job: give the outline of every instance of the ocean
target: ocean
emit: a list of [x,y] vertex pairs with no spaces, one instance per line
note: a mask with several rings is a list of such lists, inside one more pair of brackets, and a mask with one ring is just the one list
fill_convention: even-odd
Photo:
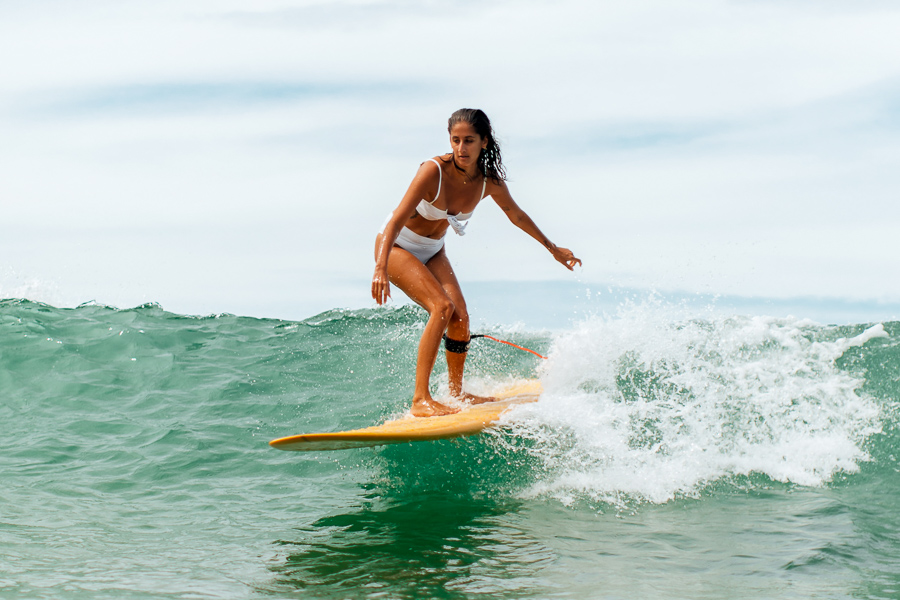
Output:
[[[645,298],[618,298],[595,311],[560,309],[558,317],[518,319],[515,302],[474,313],[474,329],[546,354],[547,360],[483,339],[472,342],[466,388],[487,394],[517,380],[539,378],[545,390],[540,403],[518,407],[495,432],[463,439],[331,452],[298,453],[273,450],[266,442],[283,435],[364,427],[408,411],[416,349],[426,314],[414,306],[331,310],[299,321],[229,315],[193,316],[171,313],[154,303],[123,310],[93,303],[67,309],[18,298],[0,301],[0,597],[6,599],[539,598],[742,598],[900,598],[900,412],[900,321],[830,321],[795,310],[795,316],[722,308],[703,310],[653,295]],[[433,382],[436,395],[446,394],[446,368],[440,355]]]

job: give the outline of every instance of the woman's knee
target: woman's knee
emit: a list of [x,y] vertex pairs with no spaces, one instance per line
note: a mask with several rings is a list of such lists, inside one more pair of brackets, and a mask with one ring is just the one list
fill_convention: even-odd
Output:
[[468,332],[469,324],[469,315],[464,304],[461,306],[457,304],[451,317],[450,324],[454,329],[460,329]]
[[456,310],[455,305],[449,297],[444,296],[443,298],[437,299],[432,303],[431,314],[439,317],[446,322],[450,321]]

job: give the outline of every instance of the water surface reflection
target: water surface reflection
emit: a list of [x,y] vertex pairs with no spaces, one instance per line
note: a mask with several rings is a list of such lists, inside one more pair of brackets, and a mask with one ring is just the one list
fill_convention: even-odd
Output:
[[303,592],[304,597],[329,598],[361,597],[418,598],[467,598],[474,594],[489,594],[493,597],[541,596],[542,583],[534,577],[540,566],[553,560],[553,553],[505,518],[519,510],[518,502],[451,498],[440,495],[429,495],[413,501],[371,499],[352,510],[322,518],[308,526],[299,528],[296,538],[277,542],[294,548],[283,564],[274,568],[277,592]]

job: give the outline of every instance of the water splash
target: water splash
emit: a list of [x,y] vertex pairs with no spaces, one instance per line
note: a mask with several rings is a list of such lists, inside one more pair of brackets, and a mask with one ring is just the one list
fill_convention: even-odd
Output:
[[835,361],[851,348],[888,335],[879,323],[854,338],[837,338],[833,330],[806,320],[759,317],[719,317],[706,320],[682,318],[677,309],[658,302],[624,306],[615,318],[593,318],[556,337],[542,375],[545,391],[540,404],[518,409],[512,442],[541,458],[546,473],[528,494],[549,495],[567,503],[582,498],[618,503],[628,498],[661,503],[678,496],[697,496],[707,483],[731,476],[762,474],[772,480],[811,486],[822,485],[839,472],[854,472],[867,457],[863,444],[867,437],[882,430],[878,403],[859,391],[865,380],[835,366]]

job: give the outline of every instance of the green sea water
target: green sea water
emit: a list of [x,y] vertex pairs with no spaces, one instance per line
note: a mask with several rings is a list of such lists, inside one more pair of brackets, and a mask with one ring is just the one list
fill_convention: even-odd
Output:
[[[900,589],[900,498],[898,406],[900,395],[900,322],[828,326],[796,318],[726,315],[684,315],[661,302],[635,304],[552,331],[494,323],[480,329],[549,355],[548,361],[483,339],[473,343],[466,385],[485,393],[517,379],[540,378],[546,391],[540,403],[521,408],[495,433],[457,440],[321,453],[279,452],[266,444],[277,436],[366,426],[406,412],[411,394],[415,353],[426,315],[416,307],[328,312],[300,322],[230,316],[188,317],[151,305],[124,310],[95,305],[64,309],[24,300],[0,301],[0,598],[27,598],[899,598]],[[438,364],[434,393],[446,393],[446,368]]]

